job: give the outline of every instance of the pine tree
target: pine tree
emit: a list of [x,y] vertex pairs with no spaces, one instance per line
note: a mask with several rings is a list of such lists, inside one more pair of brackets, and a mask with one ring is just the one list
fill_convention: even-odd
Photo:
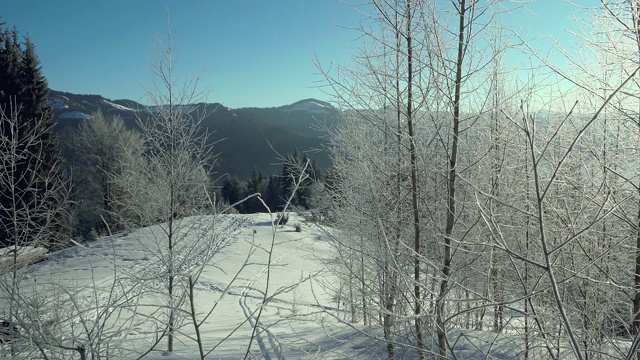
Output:
[[20,65],[21,51],[18,39],[18,33],[15,26],[13,30],[3,29],[0,30],[0,103],[4,106],[9,103],[10,97],[18,95],[20,88],[19,84],[20,74]]
[[[40,63],[35,51],[35,46],[27,36],[21,45],[18,39],[18,32],[15,27],[12,31],[5,29],[0,30],[0,106],[5,114],[14,113],[15,117],[5,116],[2,120],[2,134],[5,145],[13,141],[19,144],[19,153],[28,155],[9,161],[6,152],[2,151],[1,171],[13,177],[0,190],[0,244],[9,245],[15,243],[14,213],[28,214],[29,225],[24,228],[33,235],[26,234],[24,238],[29,239],[37,236],[49,246],[52,246],[51,239],[42,239],[44,233],[49,234],[60,222],[60,211],[63,195],[62,181],[58,172],[58,150],[56,140],[51,127],[53,114],[47,103],[49,90],[46,79],[42,73]],[[7,168],[10,162],[12,169]]]
[[[247,196],[252,195],[258,193],[264,198],[266,197],[268,186],[268,180],[264,174],[261,171],[254,169],[251,175],[251,177],[247,184]],[[266,210],[264,206],[260,200],[256,197],[252,197],[244,203],[245,213],[252,213],[265,212]]]
[[281,174],[281,197],[288,200],[294,190],[294,179],[300,179],[303,170],[307,177],[298,184],[298,189],[291,199],[291,205],[299,207],[304,209],[308,209],[312,207],[316,191],[315,186],[321,177],[321,172],[316,162],[309,159],[306,154],[300,159],[297,149],[295,149],[294,153],[287,155]]
[[310,176],[300,183],[299,188],[294,197],[298,206],[305,209],[309,209],[312,203],[313,191],[312,186],[314,181],[310,174],[311,172],[310,162],[306,154],[305,154],[300,165],[300,169],[297,171],[302,171],[303,167],[305,169],[305,173]]
[[[299,177],[300,165],[300,160],[299,153],[296,147],[293,154],[288,154],[284,162],[280,180],[281,182],[281,199],[289,199],[294,189],[294,181]],[[291,200],[291,205],[296,206],[298,205],[298,199],[295,195]]]
[[[221,195],[222,199],[231,205],[236,203],[241,200],[245,192],[241,183],[237,177],[231,177],[228,173],[223,181],[221,189]],[[241,205],[243,204],[239,204],[237,210],[242,210]]]
[[276,175],[270,175],[265,196],[265,202],[269,208],[272,212],[281,210],[285,202],[283,195],[282,197],[283,191],[281,178]]
[[311,179],[316,182],[320,181],[323,179],[323,175],[322,171],[318,165],[316,160],[314,159],[313,159],[310,164],[309,170],[308,172]]

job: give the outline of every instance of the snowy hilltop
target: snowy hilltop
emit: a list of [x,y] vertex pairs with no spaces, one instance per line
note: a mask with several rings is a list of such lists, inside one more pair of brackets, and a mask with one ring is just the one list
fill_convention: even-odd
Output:
[[[386,345],[382,327],[374,321],[368,325],[353,320],[355,308],[348,298],[351,290],[345,289],[333,267],[337,262],[334,246],[341,233],[306,219],[318,218],[309,212],[304,216],[292,213],[286,225],[274,226],[275,215],[263,214],[199,216],[176,220],[178,232],[172,254],[166,253],[162,243],[166,224],[160,224],[125,233],[102,237],[94,242],[51,253],[45,260],[20,269],[21,286],[16,297],[22,303],[15,329],[0,323],[0,355],[7,356],[77,359],[90,356],[97,358],[137,358],[188,359],[197,358],[226,359],[250,358],[265,359],[369,359],[386,357]],[[512,314],[509,329],[499,336],[491,331],[455,331],[450,334],[457,339],[454,347],[456,355],[468,359],[484,359],[488,353],[495,359],[513,359],[522,355],[522,347],[517,345],[522,325],[520,316]],[[165,270],[171,259],[175,265],[177,301],[167,303]],[[168,307],[175,310],[174,327],[175,345],[171,353],[166,351],[166,316]],[[414,358],[417,354],[411,346],[399,346],[404,340],[399,338],[397,352],[405,358]],[[10,276],[5,272],[1,284],[6,287]],[[28,248],[25,257],[37,253]]]
[[[382,345],[373,347],[365,335],[371,330],[341,322],[339,306],[332,297],[334,281],[327,268],[331,246],[326,231],[292,213],[288,225],[275,227],[269,214],[190,217],[179,221],[182,235],[173,253],[177,273],[194,274],[194,269],[203,269],[193,281],[193,303],[190,299],[188,280],[178,279],[183,296],[181,303],[172,305],[177,309],[175,347],[169,358],[199,358],[198,341],[208,358],[243,358],[247,352],[251,358],[369,358],[383,350]],[[40,322],[39,333],[28,334],[21,332],[14,341],[5,341],[0,348],[3,355],[14,354],[60,358],[80,358],[75,348],[83,347],[86,354],[106,358],[168,357],[163,341],[163,277],[158,275],[166,261],[157,240],[163,229],[162,224],[137,230],[130,233],[103,237],[92,243],[52,253],[46,260],[22,269],[21,297],[30,301],[20,318],[19,330],[36,320]],[[194,318],[198,325],[199,336],[195,333]]]

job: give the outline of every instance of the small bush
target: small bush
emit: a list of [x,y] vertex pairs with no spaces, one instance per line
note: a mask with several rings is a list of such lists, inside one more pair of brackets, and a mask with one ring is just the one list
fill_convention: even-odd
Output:
[[289,215],[288,214],[280,213],[277,216],[275,221],[274,222],[275,225],[279,225],[283,226],[286,225],[289,219]]
[[18,339],[20,336],[20,332],[18,326],[14,323],[10,321],[2,319],[0,322],[0,344],[8,343]]
[[98,232],[95,228],[92,228],[88,236],[87,240],[92,242],[98,240],[99,236],[100,236]]

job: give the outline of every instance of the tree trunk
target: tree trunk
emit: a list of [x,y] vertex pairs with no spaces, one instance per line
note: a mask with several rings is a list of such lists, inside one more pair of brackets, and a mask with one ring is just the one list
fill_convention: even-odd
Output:
[[449,167],[448,186],[448,200],[446,224],[444,242],[444,253],[442,273],[443,279],[440,285],[440,290],[438,298],[436,321],[436,328],[438,341],[439,355],[441,359],[446,359],[447,355],[447,346],[446,333],[444,321],[445,301],[449,279],[451,272],[451,263],[452,259],[451,250],[451,239],[455,222],[456,202],[455,194],[456,190],[455,184],[456,178],[456,165],[457,159],[460,116],[461,85],[462,79],[462,70],[464,55],[465,31],[465,22],[466,0],[459,1],[459,15],[458,50],[456,64],[455,91],[453,109],[453,135]]
[[406,1],[406,18],[407,24],[405,37],[407,42],[407,121],[410,150],[411,183],[412,197],[412,207],[414,231],[414,319],[418,350],[420,359],[424,359],[424,347],[421,322],[421,295],[420,272],[420,257],[421,253],[419,208],[418,195],[417,153],[415,142],[412,96],[413,69],[412,58],[412,37],[411,28],[412,22],[411,15],[411,1]]
[[[525,348],[524,357],[525,360],[529,359],[529,335],[530,330],[529,323],[529,301],[531,300],[524,298],[524,344]],[[529,188],[530,178],[528,163],[526,160],[526,153],[525,155],[525,173],[526,181],[525,185],[526,187],[525,210],[527,214],[530,212],[530,192]],[[531,217],[526,215],[525,240],[525,257],[529,258],[530,238]],[[529,279],[529,262],[524,262],[524,280],[525,288],[528,289],[529,287],[528,283]]]
[[367,288],[365,278],[365,262],[364,249],[365,243],[363,237],[360,237],[361,241],[360,264],[361,299],[362,303],[363,321],[363,325],[367,325],[368,320],[367,311],[367,298],[366,293],[367,295],[366,288]]
[[[402,187],[402,123],[401,102],[400,79],[400,54],[401,42],[399,24],[399,15],[396,2],[395,21],[395,54],[396,58],[395,69],[395,86],[396,96],[395,100],[396,116],[396,188],[395,186],[398,214],[398,221],[395,226],[395,231],[394,246],[390,255],[394,257],[397,255],[401,239],[400,207]],[[388,356],[390,360],[395,359],[395,349],[394,340],[392,332],[393,322],[393,312],[395,307],[398,288],[398,269],[393,268],[393,261],[387,260],[387,275],[389,279],[389,290],[385,304],[384,325],[384,332],[387,345]]]
[[[637,223],[636,246],[635,255],[636,253],[635,261],[634,282],[634,286],[635,292],[633,302],[633,335],[637,337],[640,333],[640,187],[638,187],[638,206]],[[640,360],[640,350],[637,350],[636,355],[636,359]]]
[[174,274],[173,261],[174,263],[173,254],[173,215],[169,219],[168,245],[170,260],[169,258],[168,270],[169,274],[168,279],[168,288],[169,306],[168,337],[168,345],[167,350],[170,354],[173,352],[174,333],[175,319],[175,304],[173,300],[174,298]]
[[[633,335],[637,337],[640,333],[640,183],[637,188],[638,190],[638,209],[637,222],[636,251],[634,278],[634,288],[635,292],[633,302]],[[640,0],[635,0],[631,2],[632,12],[634,16],[634,29],[639,51],[640,49],[640,16],[638,16],[640,11]],[[640,347],[636,352],[636,360],[640,360]],[[640,128],[640,119],[638,119],[638,125]]]
[[396,284],[395,275],[391,275],[390,284],[389,294],[386,300],[385,312],[384,319],[384,331],[385,339],[387,343],[387,348],[389,360],[393,360],[395,357],[395,352],[394,341],[393,337],[392,330],[393,321],[392,316],[394,309],[396,298]]

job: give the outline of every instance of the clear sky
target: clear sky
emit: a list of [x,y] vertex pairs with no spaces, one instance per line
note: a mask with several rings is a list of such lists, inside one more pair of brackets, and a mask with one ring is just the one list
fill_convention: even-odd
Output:
[[[144,88],[149,86],[148,60],[153,56],[152,41],[156,35],[166,35],[168,9],[175,46],[181,49],[177,70],[193,75],[203,72],[201,81],[210,91],[207,100],[233,107],[286,105],[308,97],[327,99],[315,84],[321,79],[312,61],[312,53],[316,54],[323,65],[348,62],[350,49],[357,49],[359,32],[344,27],[357,27],[362,17],[355,9],[338,0],[67,0],[1,0],[0,14],[8,26],[16,25],[21,34],[29,34],[35,45],[51,89],[83,94],[99,94],[111,99],[128,99],[143,101]],[[555,36],[562,34],[564,27],[571,26],[569,17],[573,8],[562,0],[536,0],[529,5],[532,12],[520,10],[504,19],[508,25],[532,36],[548,34]],[[357,3],[365,1],[354,0],[348,2]],[[594,0],[581,0],[590,3]]]

